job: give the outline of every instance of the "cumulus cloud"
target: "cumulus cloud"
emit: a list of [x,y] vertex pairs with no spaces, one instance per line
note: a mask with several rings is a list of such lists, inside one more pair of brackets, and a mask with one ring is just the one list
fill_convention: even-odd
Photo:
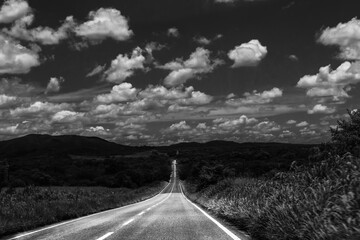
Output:
[[38,53],[26,48],[18,43],[14,41],[9,38],[7,38],[0,34],[0,74],[24,74],[29,72],[31,68],[40,65]]
[[58,112],[57,112],[53,115],[51,121],[57,123],[70,123],[78,120],[82,118],[83,118],[84,114],[85,113],[81,113],[67,110],[63,110]]
[[211,72],[220,64],[222,64],[222,61],[218,59],[212,60],[210,58],[210,51],[206,49],[202,48],[197,48],[196,51],[191,54],[188,60],[184,61],[181,59],[177,59],[162,66],[160,68],[168,70],[172,70],[168,76],[164,80],[164,84],[169,87],[177,86],[185,83],[190,79],[197,77],[202,74]]
[[204,105],[209,103],[212,101],[213,97],[199,91],[194,91],[194,88],[192,86],[184,88],[176,88],[168,89],[162,86],[150,86],[139,93],[139,97],[143,99],[157,100],[163,102],[180,105]]
[[101,41],[107,38],[111,38],[118,41],[122,41],[127,40],[133,35],[133,31],[129,29],[128,20],[122,15],[120,11],[112,8],[101,8],[96,11],[91,11],[89,14],[89,21],[86,22],[80,25],[75,28],[75,32],[77,35],[96,42]]
[[29,6],[27,1],[23,0],[6,0],[2,6],[0,10],[0,23],[10,23],[24,16],[30,12],[31,12],[31,8]]
[[314,75],[307,75],[301,78],[297,84],[297,87],[303,88],[307,89],[307,95],[311,97],[319,97],[332,96],[336,99],[343,97],[349,97],[348,93],[351,89],[351,85],[356,84],[360,82],[360,70],[359,63],[344,62],[335,70],[331,70],[330,65],[323,67],[321,67],[318,74]]
[[288,130],[286,130],[282,131],[282,133],[278,136],[281,138],[288,138],[296,136],[296,134]]
[[4,94],[0,94],[0,107],[4,106],[15,101],[16,99],[17,101],[17,97],[13,96],[9,96]]
[[106,79],[107,81],[116,83],[120,83],[124,81],[126,79],[134,74],[135,70],[139,70],[144,69],[144,66],[145,58],[142,54],[142,50],[138,47],[133,50],[131,57],[127,55],[119,54],[116,59],[112,60],[111,65],[109,69],[105,71]]
[[12,117],[19,117],[28,116],[36,114],[37,116],[41,116],[43,114],[53,113],[71,108],[70,104],[65,103],[57,104],[46,102],[38,101],[33,103],[28,106],[23,106],[13,109],[9,110]]
[[268,52],[266,47],[261,45],[261,43],[257,40],[252,40],[247,43],[244,43],[238,46],[237,46],[232,50],[228,52],[228,57],[232,60],[234,61],[233,68],[241,67],[256,66],[265,58]]
[[133,84],[127,83],[123,83],[114,86],[109,94],[105,94],[99,95],[96,98],[97,101],[101,103],[110,103],[125,102],[130,100],[134,100],[136,97],[138,90],[131,85]]
[[335,108],[330,108],[321,104],[318,104],[313,107],[313,108],[308,110],[308,114],[312,114],[321,113],[325,114],[334,113],[336,111]]
[[257,131],[263,133],[269,133],[279,131],[281,130],[281,126],[275,122],[266,120],[259,123],[252,128],[252,131]]
[[215,119],[213,122],[218,124],[217,127],[223,129],[227,129],[229,130],[237,128],[242,125],[248,125],[257,123],[259,121],[255,118],[248,118],[247,116],[243,115],[241,115],[238,119],[234,119],[230,120],[221,118]]
[[174,131],[185,130],[189,130],[191,127],[188,125],[187,125],[186,121],[180,121],[179,123],[175,123],[173,124],[169,127],[169,131]]
[[351,60],[356,59],[360,59],[360,20],[354,18],[346,23],[339,23],[336,27],[328,28],[324,29],[318,39],[318,43],[319,42],[325,45],[334,45],[339,46],[341,51],[339,57],[343,59],[347,59]]
[[247,92],[244,94],[244,98],[232,99],[227,100],[226,103],[227,104],[231,106],[238,106],[252,104],[263,104],[272,102],[275,98],[281,97],[283,95],[283,91],[280,89],[276,87],[272,89],[267,91],[263,91],[262,93],[257,92],[256,90],[251,93]]
[[60,78],[53,77],[51,78],[50,79],[45,92],[46,94],[48,93],[55,92],[59,92],[59,91],[61,87],[61,83],[64,82],[64,79],[60,77]]
[[173,27],[171,29],[170,27],[167,31],[167,35],[171,37],[175,37],[176,38],[180,36],[179,30],[177,28]]
[[213,97],[199,91],[195,91],[193,87],[180,87],[168,89],[163,86],[157,86],[149,85],[146,89],[142,90],[134,88],[130,83],[123,83],[113,87],[111,93],[98,95],[93,103],[91,112],[101,118],[118,118],[119,116],[140,115],[151,115],[149,119],[159,118],[161,117],[166,118],[166,115],[170,113],[178,113],[184,111],[190,111],[194,110],[195,106],[203,106],[209,104],[213,99]]
[[106,129],[102,126],[97,126],[95,127],[90,127],[88,130],[92,132],[102,132],[109,131],[109,129]]
[[69,34],[72,30],[74,28],[75,24],[74,20],[72,16],[67,17],[60,27],[56,30],[49,27],[44,27],[40,26],[33,29],[27,29],[32,24],[35,16],[31,14],[23,17],[17,20],[10,29],[2,29],[8,35],[18,39],[34,42],[37,42],[46,45],[52,45],[59,44],[61,40],[68,38]]
[[305,127],[309,125],[310,124],[306,121],[303,121],[301,122],[297,124],[296,123],[296,127]]
[[286,123],[290,125],[295,124],[298,122],[295,120],[288,120]]

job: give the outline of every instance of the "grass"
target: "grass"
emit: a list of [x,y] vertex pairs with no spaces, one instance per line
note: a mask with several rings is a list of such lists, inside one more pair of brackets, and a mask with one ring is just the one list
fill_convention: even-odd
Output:
[[0,236],[3,236],[18,232],[26,231],[37,227],[55,223],[60,221],[74,218],[126,205],[144,200],[155,195],[165,187],[166,182],[159,182],[148,186],[136,189],[92,187],[32,187],[9,189],[0,193]]
[[327,160],[310,167],[294,167],[290,173],[280,173],[271,179],[242,178],[226,179],[196,192],[197,185],[189,182],[185,184],[187,196],[191,199],[217,215],[231,222],[240,229],[248,232],[254,239],[265,240],[327,240],[344,239],[351,240],[360,239],[360,160],[348,155],[341,157],[331,157]]

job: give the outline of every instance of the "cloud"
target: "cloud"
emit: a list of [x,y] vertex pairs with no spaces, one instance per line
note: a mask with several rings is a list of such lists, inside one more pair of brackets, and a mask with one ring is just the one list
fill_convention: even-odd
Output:
[[27,29],[33,23],[34,17],[32,14],[23,17],[17,20],[10,29],[2,29],[8,35],[18,39],[34,42],[38,42],[45,45],[52,45],[59,44],[61,40],[68,38],[69,34],[75,26],[75,23],[72,16],[67,17],[60,27],[56,30],[49,27],[44,27],[40,26],[33,29]]
[[107,81],[116,83],[120,83],[122,82],[129,77],[133,75],[135,70],[140,69],[140,70],[145,68],[144,67],[145,58],[142,54],[142,50],[138,47],[133,50],[131,57],[127,55],[119,54],[116,59],[112,60],[111,65],[109,69],[105,71],[106,79]]
[[191,128],[189,125],[187,125],[186,121],[180,121],[179,123],[175,123],[173,124],[169,127],[169,131],[176,131],[183,130],[187,130]]
[[[146,89],[142,90],[134,88],[130,83],[123,83],[113,87],[111,93],[98,95],[90,105],[91,113],[100,118],[114,119],[120,116],[147,116],[145,121],[153,121],[156,119],[171,119],[176,115],[181,115],[181,112],[186,111],[186,114],[191,114],[195,107],[196,106],[204,106],[210,103],[213,99],[213,97],[198,91],[194,91],[194,87],[180,87],[168,89],[163,86],[155,86],[149,85]],[[192,117],[196,117],[198,115],[195,111]]]
[[88,131],[95,132],[108,132],[109,130],[110,129],[106,129],[102,126],[98,126],[94,127],[90,127],[88,130]]
[[286,138],[295,137],[296,135],[296,134],[288,130],[286,130],[282,131],[282,133],[278,136],[281,138]]
[[214,0],[216,4],[217,3],[233,3],[239,0]]
[[9,38],[7,38],[0,34],[0,74],[24,74],[29,72],[31,68],[40,65],[38,53],[26,48],[18,43],[14,41]]
[[3,105],[8,105],[8,104],[13,102],[17,100],[17,97],[13,96],[8,96],[4,94],[0,94],[0,107],[5,106]]
[[153,100],[157,100],[161,102],[169,104],[186,105],[204,105],[210,103],[212,100],[214,98],[206,94],[198,91],[194,91],[194,89],[192,86],[184,88],[176,88],[168,89],[162,86],[150,86],[139,93],[139,98]]
[[296,123],[296,127],[305,127],[309,125],[308,123],[309,122],[303,121],[301,122],[297,124]]
[[293,124],[296,124],[298,122],[295,120],[289,120],[285,123],[291,125]]
[[11,79],[1,79],[0,84],[0,94],[13,95],[13,96],[22,97],[30,97],[37,96],[42,93],[44,92],[44,88],[36,86],[28,83],[24,84],[26,83],[21,82],[21,80],[17,78],[13,78]]
[[258,93],[256,90],[251,93],[247,92],[244,94],[244,98],[232,99],[227,100],[226,103],[227,105],[234,106],[248,105],[255,104],[263,104],[272,102],[275,98],[281,97],[283,95],[283,91],[281,89],[274,87],[273,89],[266,91],[261,92],[263,93]]
[[179,30],[177,28],[173,27],[171,29],[170,27],[167,31],[167,35],[171,37],[175,37],[176,38],[180,36]]
[[62,110],[66,110],[71,108],[70,104],[65,103],[57,104],[47,102],[37,101],[25,107],[20,107],[13,109],[9,110],[12,117],[17,117],[32,116],[36,115],[38,116],[42,116],[43,114],[54,113]]
[[169,87],[174,86],[180,85],[184,83],[188,80],[195,77],[196,73],[196,71],[192,69],[188,68],[183,68],[185,69],[180,69],[172,71],[164,80],[164,84]]
[[138,91],[136,88],[133,88],[132,84],[128,83],[122,83],[114,86],[109,94],[106,94],[98,95],[95,100],[101,103],[109,103],[126,102],[135,99]]
[[268,52],[266,47],[261,45],[261,43],[257,40],[251,40],[250,42],[241,44],[240,46],[237,46],[232,50],[228,52],[228,57],[232,60],[234,61],[233,68],[242,67],[256,66],[260,63],[262,59],[264,59]]
[[197,48],[196,51],[191,54],[188,60],[184,61],[181,59],[177,59],[164,65],[159,67],[160,68],[173,71],[164,79],[164,84],[169,87],[177,86],[185,83],[190,79],[197,77],[202,74],[211,72],[219,65],[223,63],[220,59],[210,60],[210,51],[206,49],[202,48]]
[[229,130],[237,128],[242,125],[246,125],[253,124],[257,123],[259,121],[255,118],[248,118],[247,116],[243,115],[237,119],[229,120],[221,118],[216,119],[212,122],[217,123],[219,123],[217,127],[221,128],[222,129],[227,129]]
[[133,35],[133,31],[129,29],[128,20],[122,15],[120,11],[115,9],[109,8],[101,8],[96,11],[91,11],[89,14],[89,21],[86,22],[80,25],[75,28],[75,32],[77,35],[95,42],[100,42],[107,38],[111,38],[118,41],[124,41],[129,39]]
[[349,97],[348,93],[351,89],[351,85],[356,84],[360,82],[360,63],[356,63],[344,62],[335,70],[331,70],[330,65],[323,67],[321,67],[318,74],[314,75],[307,75],[301,78],[297,84],[297,87],[307,89],[307,95],[311,97],[319,97],[332,96],[336,99],[341,98],[339,97],[347,98]]
[[30,12],[31,12],[31,9],[28,4],[27,1],[23,0],[6,0],[2,6],[0,10],[0,23],[10,23],[24,16]]
[[329,27],[322,31],[318,39],[318,42],[327,45],[334,45],[339,46],[341,51],[339,57],[343,59],[350,59],[348,60],[360,59],[360,20],[354,18],[346,23],[340,23],[335,27],[331,28]]
[[210,39],[203,36],[197,36],[192,39],[199,44],[204,45],[208,45],[212,43],[214,41],[223,37],[221,36],[223,35],[219,34],[214,37]]
[[290,60],[294,62],[300,61],[299,60],[299,58],[295,55],[289,55],[288,58]]
[[321,113],[326,114],[333,113],[337,110],[334,108],[330,108],[321,104],[318,104],[313,107],[313,108],[308,110],[308,114],[312,114]]
[[83,118],[84,117],[84,113],[81,113],[67,110],[64,110],[57,112],[53,115],[51,121],[57,123],[70,123],[78,120]]
[[18,130],[19,124],[17,124],[15,125],[0,127],[0,134],[3,135],[15,135],[19,133],[19,128]]
[[196,42],[203,45],[209,45],[211,42],[211,40],[207,38],[202,36],[197,36],[199,37],[195,37],[194,40]]
[[60,77],[60,78],[53,77],[51,78],[50,79],[45,92],[46,94],[48,93],[55,92],[59,92],[59,91],[61,87],[61,82],[64,82],[64,79]]
[[90,77],[95,76],[103,72],[106,66],[105,63],[102,67],[102,65],[98,65],[90,72],[86,75],[86,77]]
[[281,126],[276,123],[275,122],[266,120],[259,123],[252,128],[252,131],[256,131],[257,132],[252,132],[256,134],[258,132],[265,134],[263,133],[269,133],[279,131],[281,130]]

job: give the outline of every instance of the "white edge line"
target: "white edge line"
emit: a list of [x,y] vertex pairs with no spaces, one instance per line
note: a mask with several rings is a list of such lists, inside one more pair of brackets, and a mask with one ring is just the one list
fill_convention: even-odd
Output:
[[5,240],[11,240],[16,239],[30,235],[39,232],[53,228],[63,225],[67,224],[84,219],[86,218],[113,211],[116,211],[120,209],[132,206],[137,204],[146,202],[158,196],[159,195],[170,185],[171,181],[169,181],[169,183],[156,195],[150,198],[143,201],[138,202],[127,205],[117,208],[111,209],[96,213],[85,216],[71,220],[53,225],[34,231],[22,234]]
[[182,188],[182,184],[180,184],[180,187],[182,195],[184,196],[186,200],[194,206],[200,211],[208,218],[213,222],[228,235],[234,240],[244,240],[237,236],[224,226],[208,214],[194,203],[186,197],[186,196],[183,192]]
[[110,232],[101,237],[96,240],[104,240],[105,239],[114,233],[115,232]]

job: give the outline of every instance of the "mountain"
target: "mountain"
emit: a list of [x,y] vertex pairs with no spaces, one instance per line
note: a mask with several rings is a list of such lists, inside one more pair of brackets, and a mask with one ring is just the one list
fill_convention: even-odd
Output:
[[122,155],[131,154],[148,148],[144,147],[134,147],[117,144],[97,137],[90,137],[71,135],[56,136],[35,134],[31,134],[23,137],[0,142],[0,156],[13,157],[17,156],[53,155],[63,154],[86,155],[113,155],[117,154]]
[[171,146],[159,147],[162,149],[183,150],[196,149],[207,149],[207,148],[223,150],[232,149],[238,149],[236,150],[245,149],[254,149],[259,148],[264,149],[268,149],[277,148],[275,149],[284,148],[289,148],[308,147],[312,147],[317,145],[315,144],[294,144],[288,143],[266,142],[248,142],[240,143],[231,141],[217,140],[202,143],[194,142],[186,142],[170,145]]
[[72,135],[66,135],[56,136],[35,134],[31,134],[18,138],[4,141],[0,141],[0,157],[12,157],[35,156],[40,156],[49,155],[54,156],[70,154],[75,155],[103,155],[128,155],[154,149],[170,153],[170,152],[181,151],[213,151],[220,152],[224,151],[260,149],[265,151],[279,149],[295,149],[299,147],[310,147],[315,145],[288,144],[284,143],[240,143],[228,141],[217,140],[203,143],[193,142],[188,142],[180,143],[168,146],[154,147],[136,147],[123,145],[107,141],[101,138]]

